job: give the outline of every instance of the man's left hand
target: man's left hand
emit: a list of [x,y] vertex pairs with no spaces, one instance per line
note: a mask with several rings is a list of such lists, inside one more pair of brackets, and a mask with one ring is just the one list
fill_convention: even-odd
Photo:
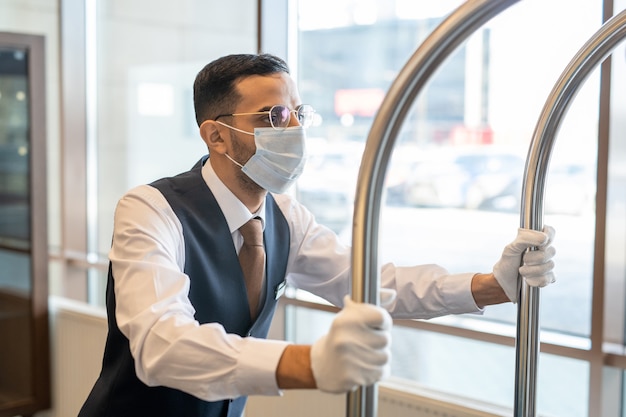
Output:
[[[536,287],[543,287],[555,281],[553,270],[554,266],[553,258],[556,252],[552,243],[556,231],[550,226],[545,226],[542,232],[529,229],[520,228],[516,238],[513,242],[506,246],[500,259],[494,266],[493,272],[496,279],[508,297],[513,303],[517,302],[519,291],[519,274],[523,277],[528,285]],[[526,252],[529,247],[537,249]]]

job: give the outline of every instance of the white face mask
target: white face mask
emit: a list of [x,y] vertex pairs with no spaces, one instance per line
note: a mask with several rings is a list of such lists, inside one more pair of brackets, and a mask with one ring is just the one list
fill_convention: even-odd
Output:
[[223,123],[217,122],[234,130],[254,136],[256,148],[255,154],[243,165],[234,160],[227,153],[226,155],[232,162],[241,167],[243,172],[257,184],[267,190],[274,193],[283,193],[296,181],[303,171],[306,160],[305,148],[306,136],[304,128],[300,126],[289,127],[282,130],[277,130],[273,128],[255,128],[254,134],[233,127]]

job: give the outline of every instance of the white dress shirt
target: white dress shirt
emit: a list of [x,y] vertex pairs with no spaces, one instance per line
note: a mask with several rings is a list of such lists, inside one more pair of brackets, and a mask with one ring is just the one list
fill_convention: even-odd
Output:
[[[195,311],[188,297],[190,282],[184,271],[185,253],[182,225],[161,193],[154,187],[143,185],[131,190],[120,199],[114,216],[114,233],[110,258],[115,281],[116,315],[119,328],[128,339],[139,379],[151,386],[161,385],[181,390],[208,401],[237,397],[243,395],[280,395],[275,375],[277,364],[288,342],[229,335],[220,323],[199,324],[194,318]],[[351,287],[350,248],[342,244],[331,230],[316,223],[312,214],[289,195],[273,195],[289,224],[291,237],[286,279],[289,285],[315,294],[338,306]],[[401,268],[388,263],[381,270],[381,286],[395,289],[399,295],[388,309],[395,318],[429,318],[441,315],[482,311],[476,305],[470,290],[472,273],[451,274],[435,264]],[[237,229],[255,215],[264,219],[265,207],[253,214],[234,196],[215,174],[209,160],[202,169],[202,174],[224,214],[237,251],[244,241]]]

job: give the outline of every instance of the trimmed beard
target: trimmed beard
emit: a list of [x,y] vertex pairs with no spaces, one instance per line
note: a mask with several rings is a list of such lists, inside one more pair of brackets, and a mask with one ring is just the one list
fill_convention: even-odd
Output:
[[[231,131],[230,136],[233,152],[232,158],[236,161],[245,161],[244,163],[240,162],[243,166],[254,154],[254,152],[250,153],[246,147],[239,142],[239,137],[238,139],[235,131]],[[255,182],[246,174],[240,169],[236,172],[236,177],[239,183],[244,190],[255,193],[266,190]]]

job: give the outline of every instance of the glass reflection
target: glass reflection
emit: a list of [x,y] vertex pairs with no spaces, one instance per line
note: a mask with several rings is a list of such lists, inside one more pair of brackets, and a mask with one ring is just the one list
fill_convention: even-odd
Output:
[[29,169],[28,88],[26,52],[22,50],[0,48],[0,244],[8,239],[18,241],[21,246],[25,246],[30,234],[29,219]]
[[[475,32],[439,69],[418,96],[399,133],[385,179],[386,199],[381,215],[380,262],[391,261],[399,265],[438,263],[452,272],[491,271],[504,246],[512,240],[520,223],[520,201],[526,155],[538,116],[556,80],[571,58],[601,24],[601,2],[589,2],[572,9],[565,0],[528,0],[515,5]],[[302,98],[315,106],[324,123],[309,130],[311,157],[298,185],[298,199],[316,215],[318,221],[336,230],[347,244],[351,242],[353,204],[359,166],[366,139],[382,98],[407,60],[435,26],[462,2],[332,0],[332,18],[319,1],[299,0],[297,80]],[[594,241],[599,77],[596,71],[579,92],[560,128],[547,179],[544,222],[557,230],[556,284],[542,291],[540,317],[544,341],[548,333],[552,342],[584,348],[589,345]],[[505,407],[513,404],[514,349],[482,342],[394,327],[392,375],[445,392],[476,398]],[[588,363],[541,355],[539,412],[580,417],[587,411]],[[514,336],[517,306],[509,303],[489,307],[483,315],[446,316],[444,323]],[[305,340],[322,325],[317,316],[298,313],[294,318],[295,335]],[[527,31],[526,22],[533,21],[536,29]],[[546,41],[560,45],[557,49],[546,47]]]
[[[526,156],[536,121],[554,83],[569,60],[601,23],[600,3],[588,2],[583,10],[572,10],[565,20],[576,17],[580,25],[560,27],[556,34],[554,21],[563,21],[564,1],[546,2],[531,0],[511,8],[480,28],[443,63],[418,96],[398,135],[385,178],[386,200],[381,215],[380,262],[391,261],[400,265],[438,263],[452,272],[490,271],[505,245],[513,239],[520,222],[520,202]],[[342,19],[331,20],[316,11],[317,1],[300,0],[297,74],[301,96],[314,105],[323,123],[310,129],[310,159],[298,185],[297,198],[313,212],[319,222],[332,228],[350,244],[354,195],[362,152],[372,123],[384,94],[416,48],[460,1],[431,6],[426,2],[393,2],[378,0],[358,6],[349,0],[332,2]],[[557,285],[542,292],[541,326],[563,335],[587,338],[590,333],[591,294],[595,216],[595,186],[599,83],[599,72],[594,72],[580,90],[561,125],[547,179],[544,222],[557,229]],[[496,326],[503,324],[513,328],[516,321],[516,306],[508,304],[490,307],[482,317]],[[517,37],[527,18],[538,22],[538,30],[521,38]],[[539,46],[552,37],[562,41],[558,53]]]
[[0,266],[0,335],[10,335],[10,343],[0,343],[0,408],[33,396],[32,387],[33,364],[32,353],[33,343],[31,329],[31,281],[30,226],[29,101],[27,59],[27,51],[20,49],[0,48]]

